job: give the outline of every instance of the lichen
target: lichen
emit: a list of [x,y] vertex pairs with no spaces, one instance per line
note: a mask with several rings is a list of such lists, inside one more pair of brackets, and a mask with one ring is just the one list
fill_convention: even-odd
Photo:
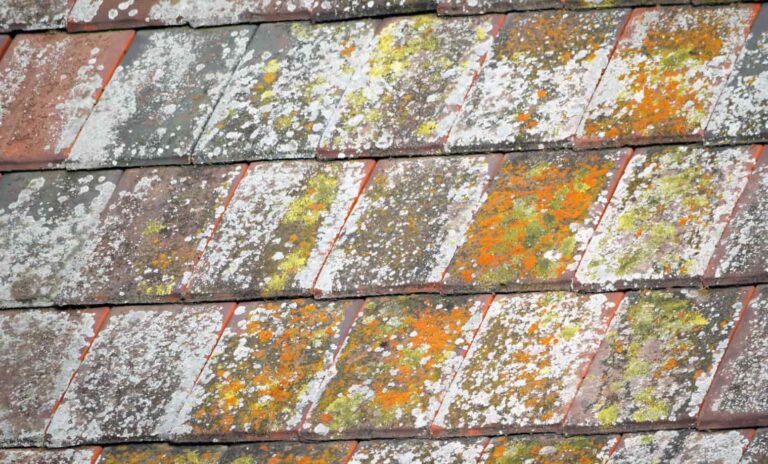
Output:
[[220,447],[173,447],[163,444],[156,445],[125,445],[105,448],[98,462],[100,464],[143,464],[147,463],[160,464],[218,464],[226,448]]
[[675,464],[692,463],[708,463],[735,464],[739,463],[743,450],[747,443],[745,435],[739,431],[732,431],[709,433],[687,430],[677,431],[659,431],[654,433],[634,434],[624,435],[619,447],[611,458],[611,463],[620,464],[647,463],[671,463]]
[[360,443],[351,459],[348,464],[373,464],[385,462],[413,463],[452,464],[461,464],[473,462],[478,462],[484,446],[484,439],[470,438],[438,441],[432,440],[402,440],[368,441]]
[[529,464],[556,464],[565,462],[576,463],[605,463],[618,438],[614,436],[594,436],[572,437],[568,438],[550,435],[540,435],[527,437],[507,437],[494,439],[484,453],[485,459],[484,463],[491,464],[524,463]]

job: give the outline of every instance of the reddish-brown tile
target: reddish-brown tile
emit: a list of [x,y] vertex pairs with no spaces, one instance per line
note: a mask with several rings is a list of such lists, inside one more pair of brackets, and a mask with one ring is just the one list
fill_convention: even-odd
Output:
[[414,464],[418,463],[431,464],[462,464],[477,463],[483,450],[489,441],[485,438],[468,438],[464,439],[444,440],[379,440],[367,441],[359,443],[352,458],[348,462],[352,464]]
[[312,0],[182,0],[182,3],[187,3],[183,12],[185,18],[193,27],[243,23],[270,22],[309,19]]
[[0,32],[7,32],[19,30],[39,30],[60,29],[64,27],[68,10],[73,0],[4,0],[0,5]]
[[0,464],[94,464],[100,452],[100,448],[79,448],[77,449],[54,450],[46,449],[16,449],[0,450]]
[[96,464],[220,464],[226,448],[222,446],[170,446],[165,444],[151,445],[125,445],[105,448]]
[[768,429],[759,429],[751,441],[746,451],[740,464],[764,464],[768,463]]
[[502,13],[510,11],[558,8],[562,6],[560,0],[438,0],[437,9],[438,14],[443,15],[460,15],[490,13]]
[[140,27],[179,25],[184,23],[183,16],[184,8],[187,4],[186,0],[128,0],[76,0],[67,19],[67,29],[71,31],[89,31],[107,29],[133,28]]
[[534,464],[561,464],[565,463],[580,464],[605,464],[618,439],[618,436],[602,435],[567,437],[552,435],[532,435],[530,436],[514,436],[495,438],[486,448],[479,462],[483,464],[498,464],[517,463]]
[[312,4],[312,19],[318,21],[325,21],[374,16],[388,16],[430,11],[435,11],[437,0],[313,0],[309,0]]
[[346,442],[338,441],[336,442],[311,444],[307,443],[292,443],[288,442],[257,444],[230,447],[221,460],[219,464],[346,464],[356,445],[354,442]]

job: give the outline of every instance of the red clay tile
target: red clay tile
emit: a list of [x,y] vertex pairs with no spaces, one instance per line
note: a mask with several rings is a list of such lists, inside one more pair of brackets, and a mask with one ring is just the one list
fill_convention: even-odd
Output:
[[467,439],[444,440],[379,440],[360,442],[348,464],[404,464],[408,463],[441,464],[460,464],[477,463],[482,451],[489,441],[485,438],[465,438]]
[[54,450],[46,449],[14,449],[0,450],[0,464],[94,464],[100,453],[100,448],[79,448],[77,449]]
[[438,0],[437,7],[438,14],[443,15],[461,15],[491,13],[504,13],[510,11],[558,8],[562,6],[560,0]]
[[2,58],[7,49],[11,42],[11,38],[9,36],[5,35],[0,35],[0,58]]
[[73,0],[4,0],[0,6],[0,32],[7,32],[21,30],[29,31],[34,30],[60,29],[64,27],[68,10]]
[[0,63],[3,85],[0,89],[0,170],[40,168],[65,159],[80,130],[132,39],[133,31],[75,35],[62,33],[46,34],[24,34],[16,37]]
[[154,445],[125,445],[105,448],[101,454],[97,464],[220,464],[226,448],[222,446],[196,446],[184,447],[170,446],[166,444],[158,444]]
[[434,11],[438,0],[313,0],[309,0],[312,4],[312,19],[316,21],[327,21],[374,16],[384,16],[399,15],[430,11]]
[[92,31],[96,30],[179,25],[184,23],[184,8],[188,2],[184,0],[76,0],[69,14],[67,20],[67,30],[72,31]]
[[482,464],[496,464],[517,463],[534,464],[591,463],[598,464],[605,463],[618,440],[617,436],[602,435],[571,437],[567,437],[552,435],[534,435],[530,436],[514,436],[495,438],[488,446],[478,462]]
[[220,464],[257,464],[261,463],[270,464],[346,464],[356,445],[354,442],[338,442],[309,444],[309,443],[283,443],[254,444],[230,447],[221,460]]
[[187,3],[184,12],[185,19],[194,27],[230,24],[285,21],[309,19],[312,0],[181,0]]
[[768,429],[759,429],[751,441],[740,463],[741,464],[764,464],[768,463]]
[[611,457],[609,464],[667,463],[672,464],[738,464],[745,448],[749,442],[750,431],[743,431],[735,430],[726,432],[708,433],[690,430],[677,430],[673,431],[660,431],[653,433],[631,434],[625,434],[622,438],[620,445]]

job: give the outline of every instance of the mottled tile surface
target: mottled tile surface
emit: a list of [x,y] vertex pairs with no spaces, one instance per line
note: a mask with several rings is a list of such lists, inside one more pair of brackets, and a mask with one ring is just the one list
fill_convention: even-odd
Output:
[[754,164],[755,149],[747,146],[717,149],[689,146],[643,148],[635,152],[586,251],[576,274],[577,287],[598,290],[609,288],[664,287],[679,285],[699,285],[712,255],[738,198],[747,183],[748,175]]
[[561,436],[547,435],[524,437],[505,437],[493,439],[483,455],[482,464],[520,463],[533,464],[586,463],[605,463],[617,440],[616,436],[589,436],[565,438]]
[[367,299],[336,364],[336,372],[304,425],[304,431],[308,434],[324,438],[384,436],[408,436],[427,435],[428,427],[440,404],[441,396],[455,375],[481,321],[490,297],[472,297],[405,296]]
[[225,451],[225,447],[215,446],[173,447],[163,444],[157,445],[127,445],[105,448],[96,464],[215,464],[220,463]]
[[92,30],[157,26],[168,26],[184,24],[184,12],[189,0],[75,0],[67,19],[67,28],[71,31]]
[[723,7],[674,7],[650,9],[642,8],[634,11],[595,93],[591,99],[588,111],[579,128],[577,144],[585,146],[659,143],[700,140],[708,119],[742,45],[757,10],[756,6],[743,4]]
[[84,443],[106,443],[128,441],[157,440],[170,432],[177,414],[214,346],[225,319],[233,308],[232,304],[188,306],[148,306],[112,308],[105,322],[48,427],[46,436],[47,442],[55,446],[69,446]]
[[453,15],[479,14],[486,13],[497,12],[501,13],[510,11],[525,10],[533,10],[554,8],[558,8],[562,5],[559,0],[438,0],[437,8],[438,14]]
[[284,443],[258,444],[231,447],[221,460],[221,464],[259,464],[263,463],[274,464],[292,464],[296,463],[303,464],[346,464],[355,446],[353,442],[337,442],[321,444],[293,443],[282,442]]
[[318,25],[300,22],[267,24],[259,27],[232,79],[217,106],[195,150],[195,162],[207,162],[284,158],[314,158],[322,134],[345,89],[362,61],[365,49],[373,37],[376,21],[358,21]]
[[18,35],[0,62],[0,74],[3,84],[0,88],[0,169],[27,169],[43,167],[64,160],[104,86],[131,41],[133,33],[128,31],[82,35],[68,35],[63,33]]
[[717,374],[710,389],[700,416],[700,422],[704,427],[732,428],[738,426],[768,426],[768,371],[765,366],[768,355],[768,287],[758,287],[758,291],[752,299],[727,350]]
[[303,19],[309,19],[312,0],[185,0],[187,4],[184,10],[185,19],[194,27],[241,23],[246,22],[250,23],[267,21],[279,21]]
[[569,412],[567,423],[570,429],[613,430],[651,429],[660,424],[688,425],[693,423],[725,349],[731,331],[742,309],[747,289],[730,288],[715,290],[686,290],[648,291],[627,293],[611,323],[610,327]]
[[354,454],[348,464],[422,463],[443,464],[460,464],[477,462],[485,445],[486,439],[479,438],[469,439],[437,441],[429,440],[368,441],[359,444]]
[[316,292],[324,296],[393,293],[435,289],[465,233],[474,214],[484,199],[484,190],[500,159],[498,156],[478,156],[385,160],[378,162],[330,255],[316,283]]
[[186,28],[171,28],[138,32],[131,46],[81,132],[66,165],[72,168],[91,168],[109,166],[176,164],[189,162],[194,144],[202,132],[217,100],[245,49],[254,30],[252,26],[233,27],[193,30]]
[[429,11],[435,11],[437,0],[312,0],[312,19],[320,21],[325,21],[373,16],[395,15]]
[[373,166],[371,162],[322,163],[314,161],[254,163],[239,185],[216,232],[192,275],[187,295],[196,300],[230,298],[241,300],[254,297],[299,296],[308,295],[327,255],[366,179]]
[[768,429],[758,429],[755,435],[745,453],[740,464],[765,464],[768,460]]
[[41,310],[0,311],[0,446],[42,446],[45,428],[52,415],[53,408],[64,392],[71,377],[79,365],[81,356],[93,338],[99,321],[105,314],[103,310],[67,311]]
[[0,180],[0,307],[39,306],[49,305],[59,294],[63,282],[70,273],[77,269],[83,256],[87,255],[97,234],[100,215],[112,196],[121,175],[120,171],[105,171],[90,173],[69,173],[62,171],[4,174]]
[[239,176],[245,167],[236,165],[223,167],[171,167],[127,170],[123,175],[113,199],[103,213],[97,239],[89,244],[89,253],[83,256],[81,266],[68,274],[59,302],[71,304],[114,303],[141,303],[163,301],[178,298],[184,277],[191,273],[194,265],[209,239]]
[[333,302],[315,302],[311,300],[294,300],[281,302],[247,303],[236,309],[199,381],[186,402],[174,431],[176,439],[196,441],[213,438],[229,441],[261,439],[277,439],[295,437],[301,421],[307,409],[320,395],[339,348],[362,302],[353,300]]
[[[563,5],[567,8],[574,9],[587,8],[585,9],[604,8],[610,8],[636,6],[647,6],[668,5],[692,3],[696,4],[697,0],[690,2],[683,0],[563,0]],[[718,0],[712,3],[720,2]]]
[[319,151],[324,157],[371,156],[384,156],[397,153],[410,155],[442,152],[451,126],[480,66],[481,60],[490,49],[497,30],[502,20],[501,16],[483,16],[452,18],[440,18],[430,15],[384,19],[376,37],[366,51],[367,60],[358,69],[343,97],[335,115],[323,136]]
[[34,449],[16,449],[0,450],[0,464],[92,464],[97,453],[96,449],[92,448],[83,448],[79,449],[54,450]]
[[598,348],[617,305],[621,298],[620,294],[598,295],[580,295],[556,292],[535,294],[496,297],[458,375],[446,395],[434,424],[441,433],[453,434],[479,431],[498,432],[539,430],[556,426],[562,423],[585,370]]
[[64,27],[69,5],[69,0],[4,0],[0,8],[0,32],[7,32],[19,30],[38,30],[59,29]]
[[623,150],[595,152],[536,152],[508,155],[488,190],[487,199],[473,219],[463,244],[454,257],[442,284],[451,291],[478,290],[502,291],[506,290],[569,289],[576,269],[629,157],[631,151]]
[[449,150],[462,152],[570,146],[589,100],[607,64],[621,27],[630,12],[622,8],[598,12],[548,11],[512,14],[508,16],[491,53],[467,99],[449,137]]
[[733,431],[713,433],[707,433],[688,430],[679,431],[659,431],[654,433],[634,434],[624,435],[618,449],[611,457],[610,464],[663,463],[676,464],[738,464],[748,442],[747,433],[742,431]]

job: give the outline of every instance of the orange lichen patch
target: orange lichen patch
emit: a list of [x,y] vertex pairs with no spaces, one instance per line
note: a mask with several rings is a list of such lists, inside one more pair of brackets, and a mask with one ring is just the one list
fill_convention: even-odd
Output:
[[566,463],[585,464],[606,462],[617,440],[616,436],[601,435],[565,438],[561,436],[545,435],[526,437],[507,437],[494,439],[484,453],[484,464],[522,463],[531,464],[557,464]]
[[108,448],[104,449],[98,462],[102,464],[144,464],[148,463],[159,464],[218,464],[224,452],[225,447],[172,447],[168,445],[161,444],[157,445],[126,445]]
[[355,447],[354,442],[338,442],[319,444],[293,443],[279,443],[257,444],[233,447],[228,450],[219,463],[224,464],[341,464],[345,463]]

